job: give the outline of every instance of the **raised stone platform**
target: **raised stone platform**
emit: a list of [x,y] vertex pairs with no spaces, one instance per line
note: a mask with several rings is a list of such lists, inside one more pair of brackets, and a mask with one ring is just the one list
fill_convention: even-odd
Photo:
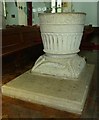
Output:
[[71,80],[57,79],[52,77],[42,76],[31,74],[30,70],[28,71],[16,78],[6,84],[2,86],[2,91],[3,95],[11,97],[16,98],[33,103],[41,104],[44,105],[61,110],[70,112],[80,114],[82,113],[84,107],[85,101],[87,97],[88,92],[94,69],[94,65],[88,64],[87,64],[86,68],[82,73],[82,74],[78,80],[76,81]]

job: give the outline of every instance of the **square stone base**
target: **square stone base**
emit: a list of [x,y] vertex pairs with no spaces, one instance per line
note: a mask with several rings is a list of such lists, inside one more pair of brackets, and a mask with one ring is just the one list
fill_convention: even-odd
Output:
[[31,74],[30,70],[19,76],[6,84],[2,86],[2,91],[3,95],[11,97],[16,98],[33,103],[41,104],[44,105],[61,110],[70,112],[80,114],[83,110],[85,102],[88,92],[89,87],[92,77],[94,69],[94,65],[88,64],[87,63],[86,68],[82,73],[81,77],[76,81],[67,79],[69,80],[58,79],[51,77],[35,75]]

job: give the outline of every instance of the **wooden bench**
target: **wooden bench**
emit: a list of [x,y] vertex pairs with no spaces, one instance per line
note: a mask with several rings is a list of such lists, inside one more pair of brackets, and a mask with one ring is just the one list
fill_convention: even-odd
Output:
[[2,30],[2,55],[4,56],[12,53],[15,52],[19,51],[26,48],[31,47],[33,46],[41,43],[41,38],[40,31],[39,27],[35,26],[13,26],[15,27],[10,27]]
[[0,56],[2,57],[3,74],[4,73],[8,72],[6,71],[9,66],[12,69],[10,70],[19,69],[19,67],[21,67],[25,66],[29,63],[31,62],[34,63],[38,57],[42,54],[43,54],[43,48],[40,32],[40,30],[38,26],[9,26],[11,27],[7,27],[7,28],[2,30],[2,52]]

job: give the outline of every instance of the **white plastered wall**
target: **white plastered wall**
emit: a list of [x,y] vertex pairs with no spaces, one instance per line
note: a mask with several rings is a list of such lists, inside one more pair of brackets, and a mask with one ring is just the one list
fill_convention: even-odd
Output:
[[[97,10],[99,10],[96,8],[99,7],[99,3],[97,7],[97,3],[98,2],[73,2],[73,8],[75,12],[84,12],[88,15],[86,15],[86,20],[85,24],[87,25],[91,24],[95,27],[99,26],[98,25],[98,20],[99,19],[98,12]],[[98,18],[97,20],[97,16]]]

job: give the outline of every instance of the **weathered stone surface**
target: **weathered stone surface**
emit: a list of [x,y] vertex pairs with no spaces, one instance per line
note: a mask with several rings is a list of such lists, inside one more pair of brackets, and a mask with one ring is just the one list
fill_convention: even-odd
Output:
[[44,45],[44,51],[46,56],[43,56],[45,55],[39,57],[32,69],[32,72],[36,72],[38,75],[39,73],[44,75],[45,74],[51,75],[56,77],[60,77],[61,79],[65,78],[74,79],[78,78],[86,64],[86,63],[83,57],[77,56],[77,53],[80,51],[79,48],[81,41],[81,37],[82,39],[84,25],[86,13],[77,12],[73,12],[75,13],[59,13],[61,14],[53,13],[44,13],[39,15],[40,21],[40,27],[43,45]]
[[2,86],[2,89],[3,95],[9,96],[15,98],[22,99],[20,100],[28,101],[32,103],[35,103],[45,105],[54,108],[58,109],[75,113],[80,114],[81,114],[82,110],[83,110],[89,87],[90,81],[91,83],[92,76],[94,69],[94,65],[88,64],[87,65],[85,71],[84,69],[80,77],[78,79],[80,80],[75,81],[67,79],[67,80],[55,78],[54,77],[44,76],[35,75],[31,74],[30,70],[26,72],[18,77],[14,79],[8,83]]

